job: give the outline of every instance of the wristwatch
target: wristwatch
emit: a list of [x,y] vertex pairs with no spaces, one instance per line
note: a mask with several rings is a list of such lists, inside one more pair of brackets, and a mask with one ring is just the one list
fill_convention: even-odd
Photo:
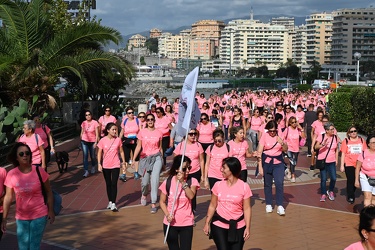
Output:
[[182,189],[184,190],[189,187],[188,183],[184,182],[186,183],[182,185]]

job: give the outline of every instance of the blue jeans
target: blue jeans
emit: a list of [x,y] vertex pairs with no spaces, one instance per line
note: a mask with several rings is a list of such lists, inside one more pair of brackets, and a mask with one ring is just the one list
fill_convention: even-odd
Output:
[[321,181],[320,185],[321,189],[321,194],[326,194],[327,190],[326,185],[327,178],[327,174],[329,174],[330,178],[329,191],[334,191],[334,189],[336,181],[336,163],[334,162],[330,163],[325,163],[325,168],[322,170],[320,170],[320,175]]
[[88,154],[90,153],[91,160],[91,164],[92,166],[96,166],[96,160],[95,153],[94,142],[91,142],[81,141],[81,144],[83,152],[83,162],[84,170],[88,170]]
[[283,162],[275,165],[269,165],[263,164],[264,178],[264,191],[265,195],[266,205],[272,205],[273,195],[272,197],[272,192],[273,178],[275,183],[276,191],[276,205],[278,206],[282,206],[283,204],[283,190],[284,178],[285,170]]
[[[293,159],[295,162],[297,164],[299,152],[293,152],[289,151],[288,150],[287,155],[289,159]],[[296,165],[293,165],[290,161],[290,170],[291,174],[294,174],[295,173],[295,169]]]
[[40,248],[41,242],[46,224],[47,222],[47,216],[44,216],[39,218],[31,220],[16,220],[17,230],[17,237],[19,250],[39,250]]

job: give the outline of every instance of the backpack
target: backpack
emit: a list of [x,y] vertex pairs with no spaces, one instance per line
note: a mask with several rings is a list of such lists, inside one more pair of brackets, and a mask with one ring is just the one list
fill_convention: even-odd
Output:
[[[173,176],[168,176],[167,180],[166,181],[166,187],[167,195],[168,197],[170,193],[171,181]],[[186,183],[190,186],[191,186],[192,180],[193,179],[189,176],[188,175]]]
[[[124,128],[128,120],[128,118],[126,118],[123,123],[124,126]],[[139,119],[137,118],[135,118],[137,124],[139,127]]]
[[[225,142],[228,152],[229,154],[230,152],[230,146],[226,143]],[[212,151],[214,144],[211,144],[210,147],[210,153]]]

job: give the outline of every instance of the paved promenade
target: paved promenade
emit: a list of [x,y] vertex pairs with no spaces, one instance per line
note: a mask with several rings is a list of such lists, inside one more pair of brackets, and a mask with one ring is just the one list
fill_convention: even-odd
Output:
[[[63,209],[61,215],[57,216],[54,224],[47,225],[41,249],[85,249],[89,250],[104,249],[168,249],[163,243],[162,221],[163,215],[160,209],[157,214],[150,214],[150,206],[140,206],[140,180],[133,180],[132,174],[128,173],[129,180],[125,183],[119,181],[118,204],[119,212],[115,213],[106,209],[107,202],[104,179],[101,173],[97,173],[86,178],[82,179],[82,152],[78,150],[78,141],[74,140],[58,146],[58,150],[68,150],[70,157],[69,172],[60,174],[54,161],[48,169],[53,187],[63,195]],[[285,180],[284,197],[284,205],[286,209],[286,216],[278,216],[275,208],[273,213],[266,215],[262,180],[254,177],[255,166],[252,160],[248,160],[248,181],[253,192],[253,196],[251,200],[252,210],[251,237],[245,244],[244,249],[258,250],[263,249],[342,249],[351,243],[360,240],[356,229],[358,225],[358,212],[363,206],[363,198],[357,189],[355,204],[351,205],[346,202],[345,193],[345,174],[338,172],[337,181],[335,192],[336,196],[335,201],[319,202],[319,171],[309,171],[309,159],[302,151],[297,166],[297,179],[295,184]],[[201,189],[198,193],[197,225],[194,229],[193,250],[216,249],[214,243],[205,236],[202,229],[210,198],[208,190]],[[17,249],[16,232],[14,221],[14,207],[13,205],[7,232],[0,243],[0,249]]]

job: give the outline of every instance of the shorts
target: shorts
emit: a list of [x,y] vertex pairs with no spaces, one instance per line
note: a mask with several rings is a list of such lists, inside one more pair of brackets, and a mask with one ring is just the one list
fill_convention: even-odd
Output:
[[373,196],[374,194],[375,196],[375,187],[374,187],[370,185],[366,176],[364,173],[360,172],[360,180],[361,190],[364,192],[371,192]]

